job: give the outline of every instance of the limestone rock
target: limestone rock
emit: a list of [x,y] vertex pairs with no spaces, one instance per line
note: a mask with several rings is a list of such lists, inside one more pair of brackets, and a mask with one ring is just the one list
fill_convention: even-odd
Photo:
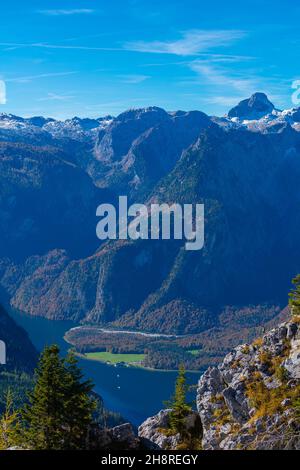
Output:
[[[182,441],[182,438],[180,434],[169,435],[167,431],[168,429],[170,409],[162,410],[156,415],[147,419],[145,422],[141,424],[138,430],[138,434],[144,447],[151,449],[176,450]],[[195,435],[201,437],[201,433],[202,429],[201,422],[197,413],[192,411],[185,419],[185,432],[189,437]]]
[[130,423],[126,423],[119,425],[112,428],[104,429],[95,428],[91,432],[90,443],[91,441],[91,449],[102,450],[138,450],[141,448],[141,444],[140,440],[136,435],[132,426]]
[[[256,341],[251,345],[246,344],[237,347],[229,353],[218,367],[210,368],[203,374],[199,381],[197,396],[197,407],[203,426],[203,448],[208,450],[253,449],[300,449],[300,439],[299,435],[300,423],[294,408],[293,401],[298,392],[300,384],[300,324],[293,321],[288,321],[266,333],[261,339]],[[266,400],[265,408],[257,410],[260,405],[255,399],[259,392]],[[273,403],[277,388],[282,395],[282,399],[277,405]]]

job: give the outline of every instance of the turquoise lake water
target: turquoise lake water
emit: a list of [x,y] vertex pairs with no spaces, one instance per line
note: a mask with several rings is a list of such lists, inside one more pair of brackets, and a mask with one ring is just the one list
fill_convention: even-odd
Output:
[[[124,418],[137,426],[148,417],[156,413],[164,406],[163,402],[169,399],[173,392],[177,372],[144,370],[146,369],[130,367],[116,367],[98,362],[80,359],[79,363],[87,377],[92,379],[95,385],[95,391],[103,397],[106,408],[121,413]],[[72,322],[58,322],[36,317],[31,317],[13,311],[12,315],[17,323],[19,324],[27,331],[30,338],[38,350],[42,350],[44,346],[55,343],[59,345],[63,354],[68,350],[69,346],[63,339],[64,333],[74,325]],[[196,384],[200,376],[200,372],[186,374],[190,384]]]

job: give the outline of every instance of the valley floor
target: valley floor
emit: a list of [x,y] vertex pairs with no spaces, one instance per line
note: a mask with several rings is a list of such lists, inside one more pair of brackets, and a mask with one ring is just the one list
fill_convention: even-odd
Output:
[[114,365],[115,364],[119,364],[140,366],[145,357],[145,354],[116,354],[105,351],[95,352],[83,354],[86,359],[98,361],[103,362]]
[[249,342],[274,326],[275,323],[286,315],[285,311],[278,313],[274,308],[273,318],[254,322],[250,314],[246,313],[245,318],[239,319],[241,324],[239,329],[226,324],[222,324],[198,333],[192,334],[175,335],[151,332],[116,329],[94,325],[83,325],[72,328],[66,332],[64,337],[65,341],[74,347],[77,353],[86,359],[99,361],[111,364],[122,363],[121,365],[136,366],[148,369],[163,370],[177,370],[180,364],[183,364],[186,370],[195,371],[203,370],[210,366],[214,366],[233,348],[242,342]]

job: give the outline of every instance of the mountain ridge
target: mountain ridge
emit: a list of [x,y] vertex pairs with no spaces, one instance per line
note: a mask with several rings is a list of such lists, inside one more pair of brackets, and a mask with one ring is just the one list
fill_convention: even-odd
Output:
[[[59,201],[77,199],[78,189],[85,187],[79,207],[88,208],[90,215],[96,208],[96,201],[114,202],[120,192],[127,194],[132,202],[205,203],[207,236],[203,251],[193,254],[186,252],[180,241],[161,242],[157,241],[114,241],[98,246],[93,227],[94,214],[83,222],[84,210],[78,223],[73,225],[77,240],[81,230],[87,253],[83,255],[72,253],[70,235],[50,246],[37,250],[34,244],[23,243],[22,250],[29,250],[22,261],[12,252],[0,261],[0,284],[9,293],[13,306],[32,315],[94,323],[111,323],[117,326],[147,329],[171,328],[172,333],[184,330],[187,320],[183,311],[181,324],[176,313],[172,321],[172,309],[187,306],[187,311],[199,311],[193,332],[200,332],[208,326],[205,311],[209,311],[213,322],[225,306],[232,305],[244,308],[250,305],[266,304],[284,306],[290,279],[299,269],[300,260],[297,255],[297,235],[300,225],[297,209],[299,200],[298,187],[300,172],[300,136],[296,122],[291,124],[291,117],[298,112],[270,111],[268,101],[264,116],[251,122],[234,118],[213,119],[198,111],[169,113],[156,107],[127,111],[103,126],[85,141],[67,143],[64,136],[59,147],[51,147],[51,152],[40,146],[28,148],[19,142],[2,143],[3,151],[0,160],[10,171],[4,181],[6,190],[3,194],[2,211],[6,214],[17,203],[8,198],[22,199],[22,180],[32,173],[39,179],[41,174],[49,174],[48,164],[56,161],[60,179],[55,176],[39,195],[48,194],[61,180],[62,192],[50,214],[60,210],[62,219],[67,213],[71,220],[78,218],[78,206],[60,206]],[[30,213],[19,225],[30,228]],[[18,165],[13,171],[13,153],[17,154]],[[68,172],[70,186],[62,184]],[[6,232],[13,238],[14,233],[10,227]],[[40,151],[37,165],[32,166]],[[38,198],[31,206],[38,207]],[[75,149],[75,155],[70,154],[70,148]],[[85,125],[94,127],[89,120]]]

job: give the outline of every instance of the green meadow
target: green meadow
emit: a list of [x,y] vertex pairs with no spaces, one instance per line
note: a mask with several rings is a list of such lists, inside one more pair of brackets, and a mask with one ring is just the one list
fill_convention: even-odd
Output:
[[100,361],[103,362],[108,362],[112,364],[115,364],[120,362],[129,363],[127,364],[135,363],[139,363],[144,359],[145,355],[146,354],[136,354],[124,353],[122,354],[106,352],[102,352],[98,352],[86,353],[85,356],[87,359]]

